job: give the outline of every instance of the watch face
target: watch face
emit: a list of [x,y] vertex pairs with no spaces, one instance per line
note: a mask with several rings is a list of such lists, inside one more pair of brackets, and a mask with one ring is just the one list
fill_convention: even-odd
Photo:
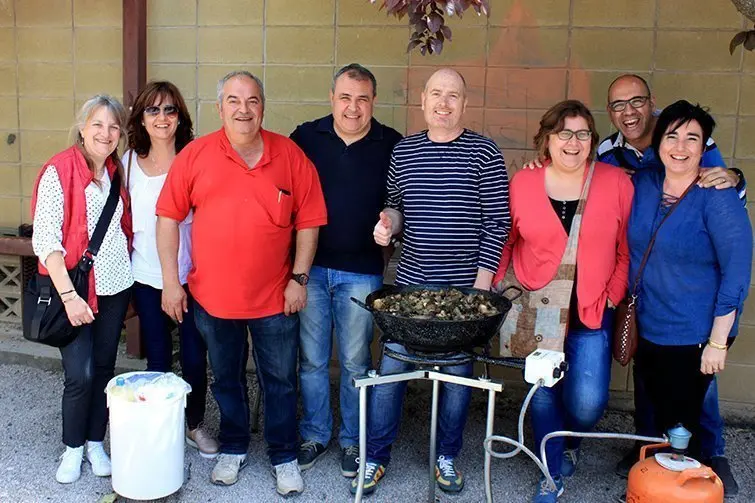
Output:
[[305,273],[300,273],[302,274],[293,274],[292,277],[296,282],[303,286],[307,286],[309,278]]

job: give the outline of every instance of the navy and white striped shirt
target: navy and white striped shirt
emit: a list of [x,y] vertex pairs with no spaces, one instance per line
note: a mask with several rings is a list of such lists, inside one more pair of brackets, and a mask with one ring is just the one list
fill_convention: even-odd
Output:
[[386,206],[402,212],[404,217],[403,246],[396,276],[396,284],[401,285],[434,283],[461,286],[473,286],[479,268],[496,272],[511,224],[508,189],[508,178],[502,153],[493,141],[466,128],[459,137],[448,143],[437,143],[430,140],[425,131],[407,137],[399,142],[393,150],[388,176]]

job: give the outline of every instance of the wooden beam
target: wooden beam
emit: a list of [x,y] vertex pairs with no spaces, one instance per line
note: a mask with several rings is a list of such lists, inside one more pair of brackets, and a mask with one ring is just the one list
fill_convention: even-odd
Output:
[[123,13],[123,104],[128,109],[133,103],[138,93],[146,83],[146,37],[147,29],[146,0],[123,0],[122,8]]
[[31,242],[31,238],[6,236],[0,236],[0,254],[6,255],[23,256],[34,256]]

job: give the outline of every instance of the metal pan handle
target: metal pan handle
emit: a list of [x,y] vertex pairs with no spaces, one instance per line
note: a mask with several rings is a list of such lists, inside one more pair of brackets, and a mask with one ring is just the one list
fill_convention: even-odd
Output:
[[[522,289],[516,286],[512,285],[504,289],[500,294],[501,295],[507,298],[508,300],[513,301],[517,299],[521,296],[523,292]],[[514,290],[517,294],[513,297],[508,297],[504,294],[509,290]]]
[[351,301],[353,302],[364,309],[369,311],[373,313],[374,309],[358,299],[354,297],[350,297]]

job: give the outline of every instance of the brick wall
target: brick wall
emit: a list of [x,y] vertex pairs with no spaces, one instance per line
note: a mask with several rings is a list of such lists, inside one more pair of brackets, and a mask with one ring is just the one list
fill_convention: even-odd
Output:
[[[378,78],[377,118],[403,132],[414,132],[423,126],[418,100],[425,79],[438,65],[453,65],[463,72],[471,88],[466,124],[496,139],[513,170],[531,155],[531,140],[544,109],[567,96],[584,100],[594,111],[601,132],[610,133],[610,123],[604,110],[606,86],[617,74],[629,71],[647,76],[661,106],[682,97],[708,105],[720,124],[714,135],[728,163],[742,169],[755,184],[755,53],[727,53],[730,38],[748,25],[728,0],[614,0],[491,0],[491,17],[478,17],[472,12],[449,21],[455,37],[440,56],[423,57],[417,53],[405,54],[409,29],[365,0],[148,0],[148,77],[174,80],[185,95],[200,135],[220,127],[214,107],[217,80],[230,69],[248,68],[265,82],[268,101],[265,127],[287,135],[299,122],[329,113],[327,95],[333,71],[354,60],[370,67]],[[105,92],[121,96],[122,0],[0,0],[0,227],[14,227],[27,220],[31,185],[42,162],[68,144],[68,131],[76,109],[90,94]],[[755,299],[752,295],[743,319],[742,334],[731,353],[729,369],[721,376],[721,395],[730,400],[755,402],[755,390],[745,384],[755,379]],[[626,389],[631,380],[624,369],[614,371],[613,388]]]

